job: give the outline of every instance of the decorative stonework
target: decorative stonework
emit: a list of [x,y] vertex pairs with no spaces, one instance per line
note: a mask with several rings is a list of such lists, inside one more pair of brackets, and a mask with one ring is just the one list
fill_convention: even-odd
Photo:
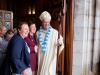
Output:
[[9,31],[10,28],[11,29],[13,29],[13,12],[12,11],[0,10],[0,25],[5,25]]

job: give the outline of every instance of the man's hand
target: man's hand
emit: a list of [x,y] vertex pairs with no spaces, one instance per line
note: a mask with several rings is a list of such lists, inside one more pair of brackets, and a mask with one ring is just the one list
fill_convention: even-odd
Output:
[[57,41],[60,47],[63,43],[63,38],[60,34],[60,39],[57,40]]

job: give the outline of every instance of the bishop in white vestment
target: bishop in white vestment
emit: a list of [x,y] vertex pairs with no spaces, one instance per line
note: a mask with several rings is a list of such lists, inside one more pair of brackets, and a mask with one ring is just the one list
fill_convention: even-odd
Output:
[[59,45],[59,54],[60,54],[64,47],[63,40],[62,36],[61,35],[59,40],[58,37],[58,31],[52,28],[50,24],[51,18],[50,14],[46,11],[44,11],[40,16],[40,18],[42,25],[38,31],[37,32],[37,37],[39,41],[38,42],[38,68],[37,75],[56,75],[56,67],[57,53],[57,48]]

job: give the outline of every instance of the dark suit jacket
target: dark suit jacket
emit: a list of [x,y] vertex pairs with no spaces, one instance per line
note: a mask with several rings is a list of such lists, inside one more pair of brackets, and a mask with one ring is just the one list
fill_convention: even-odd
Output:
[[29,67],[30,59],[29,53],[26,46],[24,39],[18,34],[14,36],[10,41],[7,48],[7,55],[5,61],[5,63],[4,74],[1,75],[9,75],[9,74],[11,70],[10,71],[10,67],[11,65],[12,72],[15,73],[22,73],[25,69]]

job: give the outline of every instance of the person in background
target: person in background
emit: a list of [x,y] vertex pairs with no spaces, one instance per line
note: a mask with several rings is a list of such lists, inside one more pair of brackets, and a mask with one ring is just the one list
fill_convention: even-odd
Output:
[[7,30],[6,26],[2,25],[0,25],[0,67],[2,63],[2,50],[1,52],[2,48],[1,47],[2,41],[6,32],[7,32]]
[[2,70],[2,74],[0,75],[32,75],[32,72],[30,67],[28,66],[30,66],[30,62],[29,49],[27,45],[24,40],[24,38],[26,38],[28,36],[29,30],[28,24],[25,22],[21,22],[18,27],[18,34],[14,35],[9,42],[7,49],[7,51],[6,55],[4,68]]
[[13,30],[14,35],[18,34],[17,33],[17,29],[15,27]]
[[40,15],[39,19],[40,18],[42,26],[40,28],[37,32],[37,37],[39,42],[38,43],[38,68],[37,75],[56,75],[56,66],[57,52],[57,48],[59,45],[59,52],[60,54],[63,48],[64,48],[63,39],[60,35],[60,39],[58,39],[58,31],[53,28],[52,27],[50,24],[51,19],[51,15],[46,11],[45,11]]
[[6,26],[2,25],[0,27],[0,37],[3,38],[5,34],[7,31],[7,30]]
[[30,66],[32,70],[33,75],[37,74],[36,73],[37,67],[37,39],[35,31],[36,33],[36,26],[34,22],[31,21],[28,23],[29,27],[29,33],[27,37],[26,36],[25,40],[27,43],[30,49]]
[[10,30],[9,30],[5,33],[4,38],[2,41],[1,48],[2,54],[1,57],[2,55],[2,60],[5,58],[7,49],[8,44],[11,38],[13,37],[14,33]]

